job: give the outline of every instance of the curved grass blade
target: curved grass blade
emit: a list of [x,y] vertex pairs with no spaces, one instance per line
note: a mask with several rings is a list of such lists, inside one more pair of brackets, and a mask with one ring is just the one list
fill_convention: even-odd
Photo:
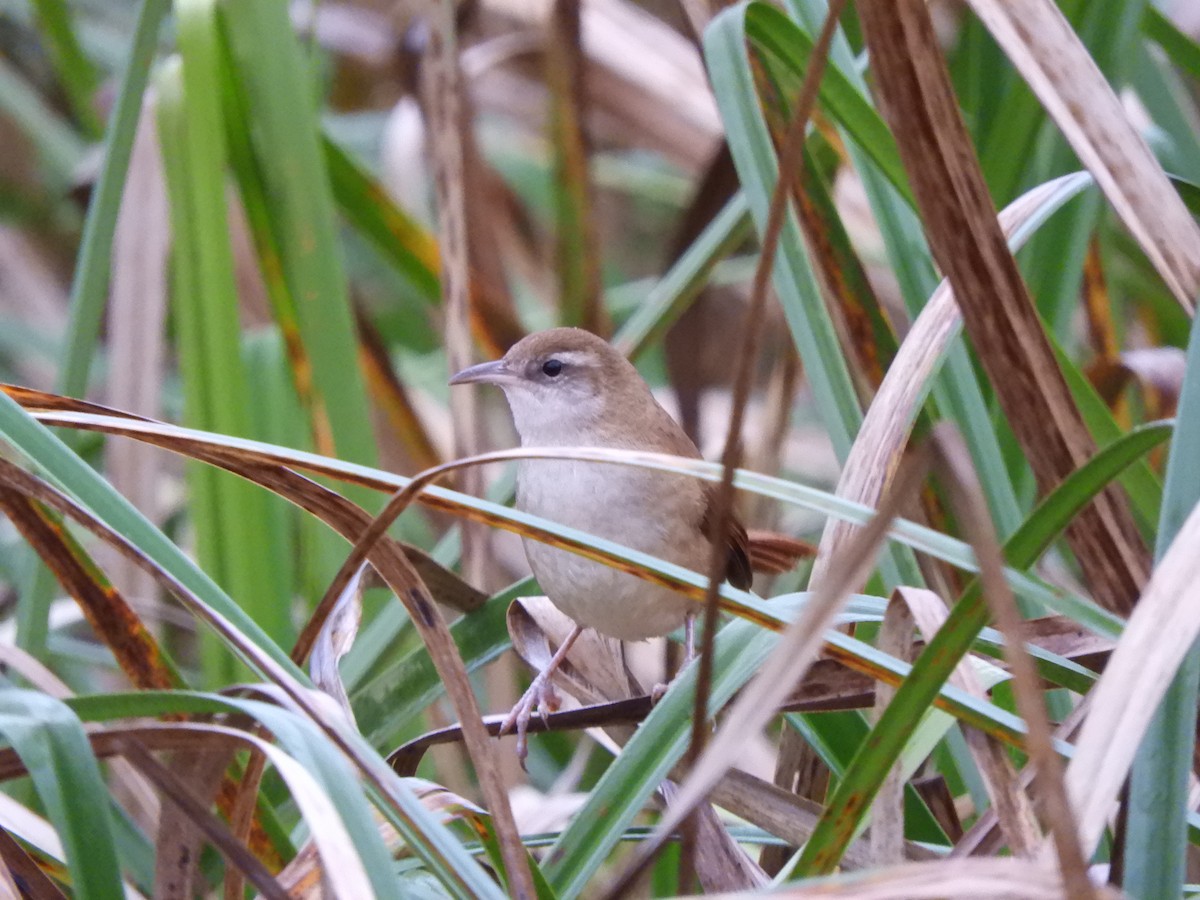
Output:
[[113,835],[108,792],[80,721],[65,704],[39,692],[7,688],[0,691],[0,732],[16,751],[29,771],[39,796],[62,840],[71,877],[74,896],[91,900],[119,900],[124,896]]
[[[69,704],[84,720],[97,721],[136,717],[153,717],[182,713],[243,713],[259,721],[274,735],[285,751],[299,759],[325,786],[360,849],[379,843],[372,817],[366,812],[362,790],[347,787],[358,781],[346,772],[344,750],[339,753],[309,719],[265,702],[197,692],[177,691],[83,696],[73,698]],[[475,864],[457,839],[429,812],[374,752],[367,749],[359,736],[353,736],[354,744],[380,764],[372,769],[384,777],[392,796],[398,799],[404,816],[398,816],[389,803],[379,805],[413,850],[456,896],[500,897],[496,884]],[[367,828],[375,832],[373,839],[366,835]]]
[[[426,488],[426,502],[456,512],[472,511],[479,521],[502,526],[618,567],[656,583],[667,585],[696,600],[703,597],[707,581],[703,576],[648,555],[545,520],[436,487]],[[541,450],[530,448],[492,453],[471,462],[532,457],[560,458],[565,454],[573,458],[644,465],[718,479],[718,465],[662,455],[587,448]],[[844,634],[829,632],[825,651],[855,669],[895,685],[907,675],[909,667]],[[1019,720],[952,688],[945,688],[938,701],[946,710],[1004,740],[1017,740],[1021,732]],[[725,585],[721,591],[721,608],[765,628],[775,630],[784,624],[778,604],[768,604],[751,594]],[[1082,618],[1098,617],[1097,630],[1106,634],[1113,626],[1105,624],[1105,613],[1081,598],[1072,598],[1070,603],[1018,572],[1008,573],[1017,589],[1031,590],[1037,600],[1082,611]],[[234,463],[211,447],[262,448],[268,446],[240,439],[209,436],[203,451],[168,441],[163,446],[247,474],[244,455]],[[351,473],[365,485],[391,484],[393,489],[409,483],[408,479],[340,461],[324,461],[319,470],[326,474]],[[188,433],[187,429],[130,420],[115,420],[121,423],[112,432],[138,436],[157,433]],[[930,533],[936,553],[958,545],[967,558],[961,563],[970,570],[970,550],[958,542],[908,523],[911,529]],[[239,645],[244,653],[250,653],[256,667],[269,667],[273,664],[250,645]],[[290,450],[283,456],[294,464],[299,459],[314,465],[321,457]],[[826,496],[834,508],[846,512],[836,499]],[[87,416],[62,414],[64,422]],[[228,629],[228,622],[205,615]],[[275,671],[276,680],[285,677],[283,671]]]
[[167,655],[136,612],[64,526],[62,521],[17,492],[8,488],[0,488],[0,508],[53,572],[69,595],[75,599],[93,631],[110,650],[124,674],[135,687],[164,689],[183,686],[184,682],[172,659]]
[[[809,874],[830,871],[846,849],[870,803],[934,696],[985,626],[989,613],[976,584],[960,598],[874,727],[872,740],[864,742],[835,792],[799,860],[798,871]],[[1027,568],[1058,538],[1077,512],[1123,470],[1169,436],[1171,429],[1166,424],[1146,426],[1100,452],[1046,497],[1020,530],[1005,544],[1005,556],[1011,565]],[[1109,636],[1119,637],[1115,628]]]
[[[235,468],[256,459],[285,465],[391,493],[411,483],[408,478],[351,463],[258,442],[167,425],[85,413],[42,412],[37,417],[52,424],[95,429],[150,441],[170,450]],[[538,517],[432,485],[421,493],[420,501],[434,508],[526,535],[605,561],[694,595],[701,581],[684,569]],[[486,461],[563,457],[640,466],[690,474],[712,482],[720,479],[720,465],[704,461],[636,451],[583,448],[523,448],[486,454]],[[811,487],[743,470],[736,471],[735,487],[861,525],[870,520],[875,510]],[[1060,614],[1064,614],[1102,635],[1112,635],[1120,626],[1120,619],[1081,596],[1050,588],[1025,573],[1011,569],[1005,572],[1015,592]],[[965,543],[910,521],[897,519],[889,537],[967,571],[976,571],[973,555]],[[777,619],[748,594],[722,586],[722,608],[765,624]]]
[[[401,729],[444,693],[444,686],[423,647],[415,647],[391,662],[374,676],[351,690],[351,702],[362,731],[373,746],[390,746]],[[450,627],[469,674],[495,659],[512,644],[504,623],[508,605],[515,598],[532,593],[532,581],[527,579],[495,595],[481,608],[461,618]]]
[[51,480],[79,501],[80,505],[127,539],[186,589],[227,620],[263,652],[293,675],[306,682],[305,676],[293,666],[287,656],[252,619],[174,544],[97,473],[48,430],[26,414],[6,393],[0,396],[0,434],[27,459],[48,475]]

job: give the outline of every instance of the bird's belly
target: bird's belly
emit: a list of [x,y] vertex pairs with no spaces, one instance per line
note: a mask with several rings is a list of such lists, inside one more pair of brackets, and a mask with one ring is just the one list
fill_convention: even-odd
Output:
[[[700,486],[694,479],[612,465],[534,460],[522,465],[518,497],[519,506],[527,511],[700,572],[707,566],[708,543],[697,530],[702,500]],[[680,626],[696,605],[677,592],[580,556],[527,538],[524,546],[533,572],[548,597],[576,622],[610,636],[624,640],[640,640],[665,634]],[[542,471],[529,471],[533,465],[545,467]]]

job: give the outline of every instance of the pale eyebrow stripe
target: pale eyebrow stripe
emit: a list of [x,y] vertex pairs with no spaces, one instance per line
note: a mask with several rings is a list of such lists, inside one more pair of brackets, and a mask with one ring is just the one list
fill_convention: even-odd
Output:
[[549,358],[557,359],[565,364],[573,364],[577,365],[587,362],[590,358],[589,354],[578,351],[565,351],[552,353]]

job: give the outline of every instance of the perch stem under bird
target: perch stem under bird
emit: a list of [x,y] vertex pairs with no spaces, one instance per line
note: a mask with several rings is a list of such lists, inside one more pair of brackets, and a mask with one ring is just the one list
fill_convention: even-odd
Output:
[[[738,588],[749,589],[754,571],[783,572],[811,550],[805,543],[765,531],[749,534],[739,521],[731,519],[724,535],[713,534],[713,487],[688,475],[590,461],[531,459],[519,463],[516,500],[518,509],[613,541],[695,571],[706,571],[712,540],[724,540],[727,552],[725,579]],[[663,453],[698,459],[700,451],[671,416],[659,404],[634,366],[605,340],[578,328],[556,328],[527,336],[512,347],[503,358],[470,367],[451,377],[450,384],[488,383],[503,389],[523,446],[604,447]],[[501,733],[517,730],[519,756],[524,762],[526,730],[535,710],[555,709],[557,698],[549,680],[583,627],[628,642],[666,635],[689,620],[697,605],[677,591],[526,537],[523,543],[530,566],[547,597],[578,625],[512,711]]]

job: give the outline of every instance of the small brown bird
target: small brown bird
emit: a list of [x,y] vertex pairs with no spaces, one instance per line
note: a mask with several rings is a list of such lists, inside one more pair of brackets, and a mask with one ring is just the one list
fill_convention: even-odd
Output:
[[[512,347],[502,359],[473,366],[453,375],[449,384],[491,383],[504,390],[523,447],[579,446],[630,449],[701,458],[696,446],[657,401],[633,364],[604,340],[578,328],[556,328],[527,336]],[[519,462],[516,503],[519,509],[613,541],[701,573],[707,571],[711,551],[713,486],[690,476],[628,466],[587,461],[532,459]],[[503,734],[516,726],[523,760],[525,732],[534,709],[556,705],[549,675],[585,626],[620,640],[635,641],[664,635],[686,623],[689,627],[697,604],[672,590],[529,538],[523,542],[532,571],[549,599],[578,624],[544,672],[540,673],[501,729]],[[749,588],[752,578],[752,544],[743,526],[734,520],[728,530],[726,579],[737,588]],[[755,568],[778,572],[791,567],[808,546],[777,535],[760,541],[762,553]]]

